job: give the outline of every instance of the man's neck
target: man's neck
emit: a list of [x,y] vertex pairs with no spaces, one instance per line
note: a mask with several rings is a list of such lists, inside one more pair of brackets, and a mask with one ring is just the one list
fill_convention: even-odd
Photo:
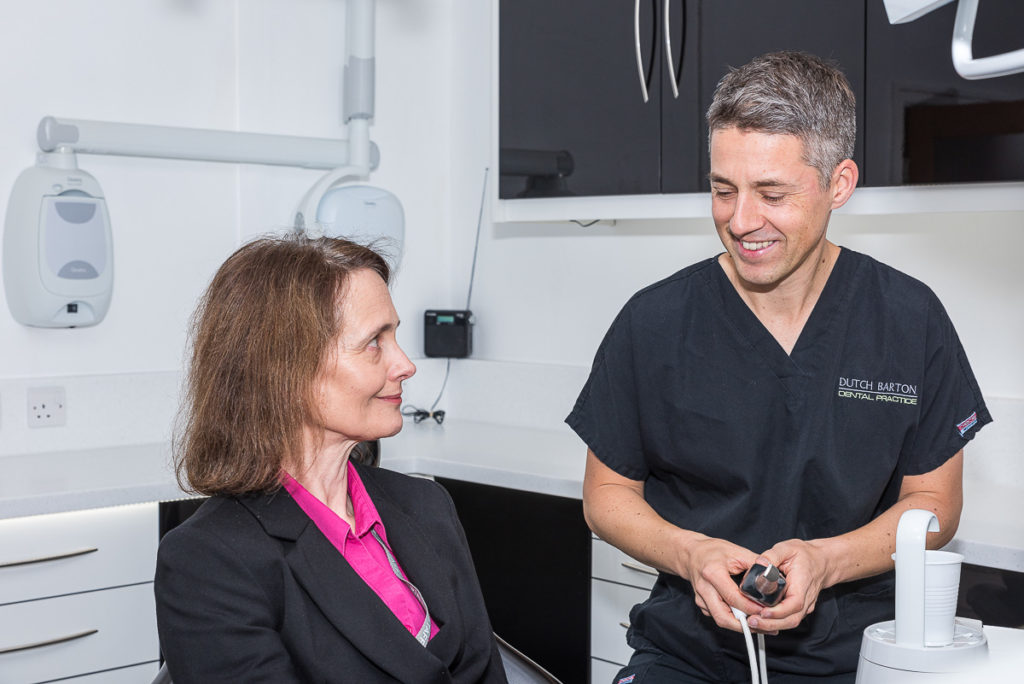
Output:
[[727,275],[740,296],[759,320],[769,331],[787,354],[791,353],[823,290],[840,252],[840,247],[825,240],[822,249],[808,258],[808,262],[784,280],[767,289],[755,287],[741,280],[732,266],[728,253],[722,256],[721,261]]

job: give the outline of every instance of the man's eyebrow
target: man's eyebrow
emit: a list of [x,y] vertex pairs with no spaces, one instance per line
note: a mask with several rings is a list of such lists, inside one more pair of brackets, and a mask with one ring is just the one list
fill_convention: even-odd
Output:
[[793,187],[792,183],[777,179],[768,178],[757,181],[754,186],[758,188],[770,187],[779,188],[784,188]]
[[[760,188],[787,188],[794,187],[792,183],[779,179],[771,178],[767,178],[755,182],[753,187]],[[735,183],[727,178],[712,173],[708,176],[710,183],[719,183],[736,187]]]

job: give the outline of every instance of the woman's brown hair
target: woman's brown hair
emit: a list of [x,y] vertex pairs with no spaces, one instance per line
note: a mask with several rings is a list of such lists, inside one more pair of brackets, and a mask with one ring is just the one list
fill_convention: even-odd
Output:
[[257,239],[241,247],[220,266],[193,315],[191,327],[191,356],[184,402],[175,441],[175,469],[181,488],[207,495],[235,495],[276,490],[282,465],[301,459],[303,427],[319,421],[312,390],[322,363],[342,324],[338,314],[348,275],[360,269],[371,269],[389,284],[390,270],[386,261],[373,249],[338,238],[316,238],[295,235]]

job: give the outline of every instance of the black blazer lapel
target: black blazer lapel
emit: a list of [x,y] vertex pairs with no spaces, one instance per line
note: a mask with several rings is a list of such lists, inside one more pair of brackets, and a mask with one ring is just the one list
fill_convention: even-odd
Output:
[[[420,645],[375,593],[358,575],[285,490],[279,490],[276,494],[257,500],[263,503],[249,506],[269,534],[285,541],[285,559],[300,586],[338,632],[369,660],[400,682],[414,684],[440,681],[437,674],[447,670],[435,655]],[[390,540],[392,534],[385,520]]]
[[[428,643],[428,649],[438,655],[442,662],[450,664],[463,645],[465,635],[461,613],[452,589],[453,579],[450,575],[451,559],[442,558],[428,542],[429,536],[418,521],[378,483],[371,468],[358,467],[359,474],[370,497],[376,507],[387,532],[388,542],[407,577],[423,594],[432,618],[440,626],[440,632]],[[450,525],[455,521],[431,520],[430,525]],[[454,536],[457,532],[452,528],[451,532]]]

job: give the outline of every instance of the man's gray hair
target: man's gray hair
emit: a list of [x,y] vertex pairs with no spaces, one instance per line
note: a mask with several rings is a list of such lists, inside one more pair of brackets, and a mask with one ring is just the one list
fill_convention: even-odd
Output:
[[730,128],[796,136],[803,142],[804,161],[817,169],[822,187],[827,189],[833,171],[840,162],[853,156],[856,137],[856,107],[855,98],[846,78],[837,66],[810,54],[794,51],[784,51],[765,54],[736,69],[732,69],[719,82],[707,114],[709,137],[717,130]]

